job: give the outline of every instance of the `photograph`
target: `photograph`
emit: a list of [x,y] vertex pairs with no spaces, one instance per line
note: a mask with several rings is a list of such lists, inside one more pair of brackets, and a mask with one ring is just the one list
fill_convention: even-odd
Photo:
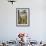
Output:
[[0,46],[46,46],[46,0],[0,0]]
[[16,25],[19,26],[29,26],[30,22],[30,12],[29,8],[16,8]]

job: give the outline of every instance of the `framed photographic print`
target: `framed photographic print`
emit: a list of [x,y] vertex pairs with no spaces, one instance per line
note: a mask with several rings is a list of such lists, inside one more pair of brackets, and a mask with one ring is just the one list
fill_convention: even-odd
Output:
[[29,26],[30,24],[30,9],[28,8],[16,8],[16,26]]

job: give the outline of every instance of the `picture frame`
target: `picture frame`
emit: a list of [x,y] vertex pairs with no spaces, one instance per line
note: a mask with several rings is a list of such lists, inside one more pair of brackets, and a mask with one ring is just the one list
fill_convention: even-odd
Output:
[[30,9],[28,8],[16,8],[16,26],[30,26]]

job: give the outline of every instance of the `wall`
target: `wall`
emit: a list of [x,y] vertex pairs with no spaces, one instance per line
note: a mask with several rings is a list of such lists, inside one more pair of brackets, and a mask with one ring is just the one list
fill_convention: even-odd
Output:
[[[46,8],[45,4],[46,6],[46,1],[44,0],[17,0],[16,3],[13,4],[13,5],[9,2],[6,0],[0,0],[0,40],[12,40],[10,39],[15,40],[16,38],[18,33],[21,32],[25,32],[31,35],[31,38],[34,40],[38,40],[36,41],[44,40],[42,41],[46,40]],[[28,27],[16,27],[16,8],[30,8],[30,26]]]

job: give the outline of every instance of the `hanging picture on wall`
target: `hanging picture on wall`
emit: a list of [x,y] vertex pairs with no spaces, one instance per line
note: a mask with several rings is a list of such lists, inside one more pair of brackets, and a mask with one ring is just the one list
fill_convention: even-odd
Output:
[[30,12],[29,8],[16,8],[16,26],[29,26],[30,24]]

